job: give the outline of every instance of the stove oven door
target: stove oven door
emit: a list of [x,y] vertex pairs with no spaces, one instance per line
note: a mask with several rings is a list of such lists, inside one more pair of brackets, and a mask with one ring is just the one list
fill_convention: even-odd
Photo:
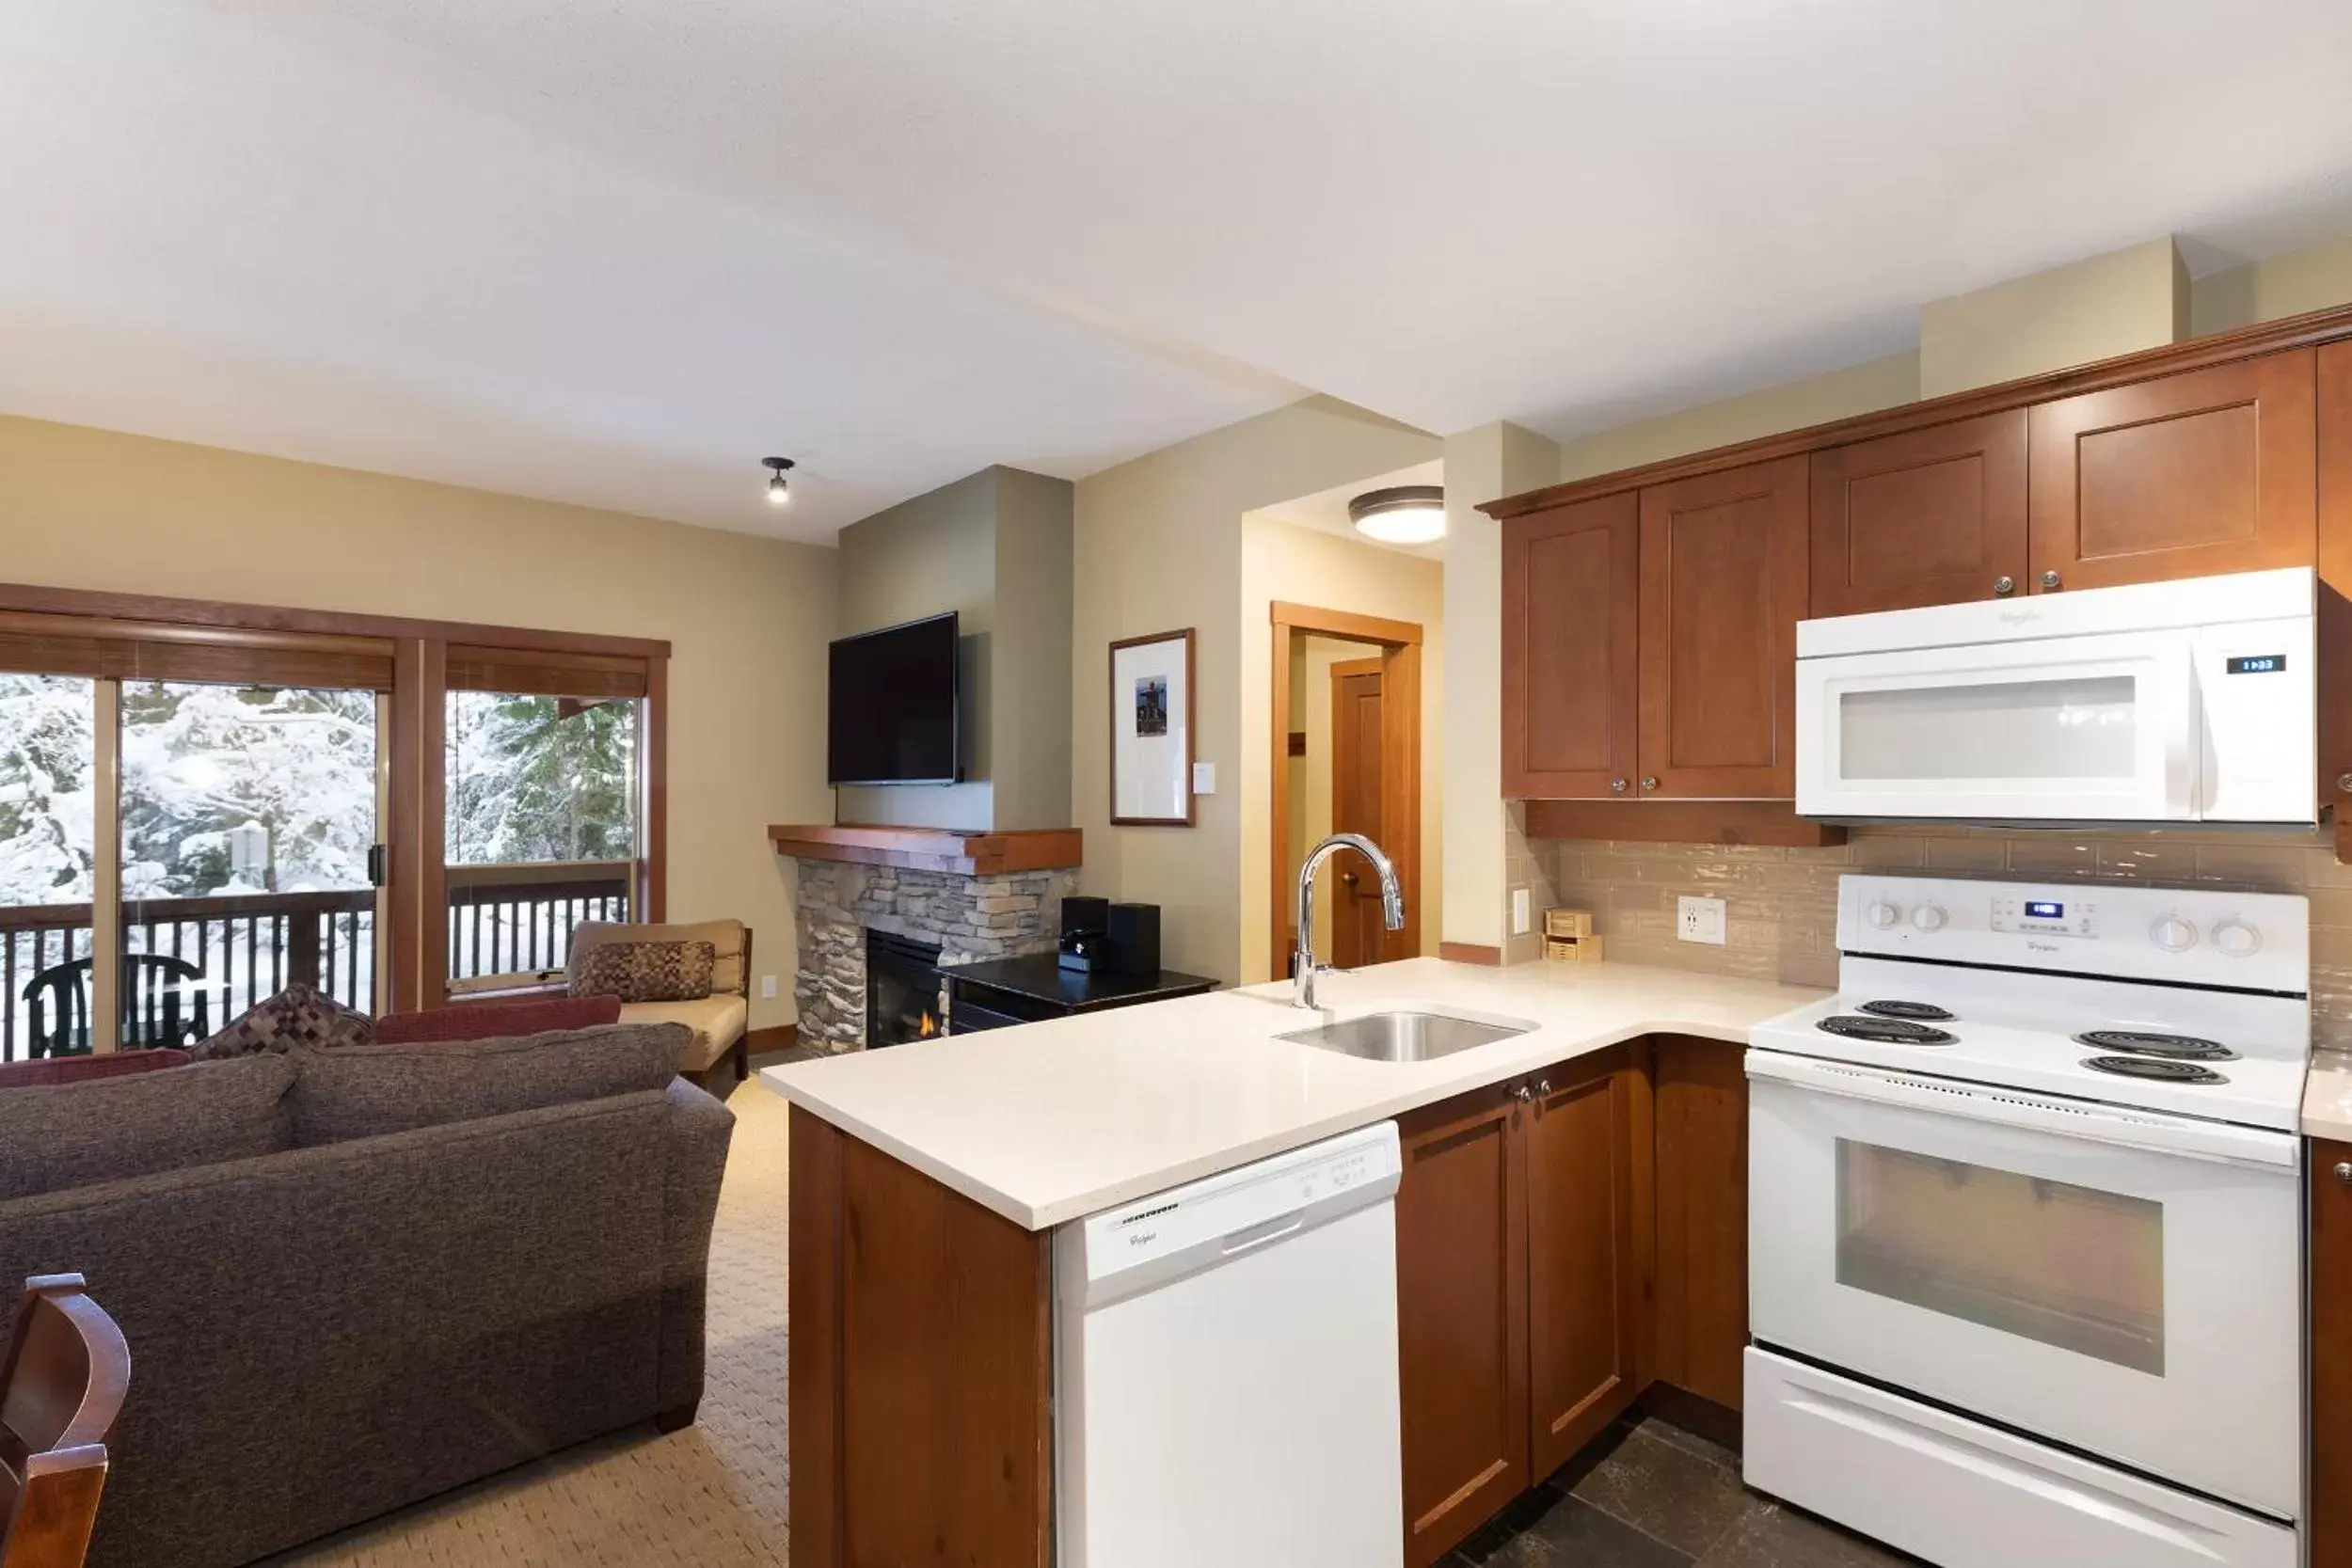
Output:
[[2299,1151],[2294,1136],[1751,1050],[1751,1321],[1756,1340],[2283,1519],[2299,1514]]

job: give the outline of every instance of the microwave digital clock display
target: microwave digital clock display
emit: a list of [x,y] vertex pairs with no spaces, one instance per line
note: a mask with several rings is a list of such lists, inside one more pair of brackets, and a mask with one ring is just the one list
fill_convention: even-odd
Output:
[[2023,905],[2026,918],[2037,920],[2062,920],[2065,916],[2065,906],[2061,902],[2028,900]]
[[2225,658],[2225,673],[2232,674],[2283,673],[2287,667],[2286,656],[2282,654],[2255,656],[2233,656]]

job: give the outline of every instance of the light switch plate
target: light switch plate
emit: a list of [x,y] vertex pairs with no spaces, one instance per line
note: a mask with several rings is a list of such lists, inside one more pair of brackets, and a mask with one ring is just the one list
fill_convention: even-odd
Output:
[[1517,935],[1528,934],[1532,926],[1530,891],[1525,887],[1516,887],[1511,890],[1511,904],[1512,934]]
[[763,1000],[774,1000],[778,993],[778,976],[771,974],[761,975],[761,996]]
[[1726,904],[1724,899],[1693,895],[1680,895],[1677,900],[1677,937],[1679,941],[1723,946],[1726,941]]
[[1216,768],[1213,763],[1195,762],[1192,771],[1192,792],[1197,795],[1212,795],[1216,793]]

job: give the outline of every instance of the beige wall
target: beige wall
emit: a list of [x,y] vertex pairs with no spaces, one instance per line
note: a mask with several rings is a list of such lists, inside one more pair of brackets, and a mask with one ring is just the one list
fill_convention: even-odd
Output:
[[1558,481],[1577,480],[1916,401],[1919,396],[1919,356],[1905,353],[1840,369],[1729,399],[1713,402],[1578,437],[1561,445]]
[[834,552],[612,513],[0,416],[0,578],[27,583],[660,638],[672,641],[668,911],[676,919],[739,916],[756,930],[755,972],[781,976],[777,1001],[752,1001],[755,1027],[790,1022],[794,956],[788,869],[771,853],[763,830],[770,822],[827,820],[831,804],[823,781],[824,645],[834,627]]
[[960,744],[964,784],[844,787],[837,800],[838,821],[969,829],[1068,827],[1071,769],[1069,722],[1073,487],[1069,482],[995,466],[851,524],[839,534],[839,635],[850,635],[955,610],[959,615]]
[[2212,274],[2191,285],[2190,316],[2192,333],[2204,335],[2352,302],[2352,237]]
[[1238,782],[1245,804],[1241,843],[1242,937],[1241,974],[1246,980],[1273,976],[1271,792],[1273,648],[1270,606],[1283,601],[1411,623],[1422,626],[1420,909],[1408,910],[1424,951],[1434,953],[1442,939],[1445,766],[1443,746],[1445,645],[1444,568],[1439,562],[1253,515],[1244,525],[1242,754]]
[[[1232,982],[1243,973],[1243,823],[1254,813],[1264,865],[1265,790],[1244,794],[1244,670],[1252,671],[1262,692],[1268,676],[1263,606],[1258,608],[1257,640],[1244,648],[1243,513],[1439,456],[1438,438],[1332,399],[1316,396],[1140,457],[1077,482],[1075,506],[1073,670],[1073,817],[1085,833],[1084,892],[1162,905],[1164,954],[1168,966]],[[1217,767],[1217,792],[1197,801],[1197,825],[1190,828],[1112,828],[1108,822],[1107,645],[1112,640],[1187,627],[1197,630],[1198,758]],[[1256,746],[1264,748],[1263,705]]]
[[1919,311],[1919,395],[1931,398],[2171,343],[2188,336],[2191,325],[2187,270],[2169,236],[1957,295],[1929,302]]

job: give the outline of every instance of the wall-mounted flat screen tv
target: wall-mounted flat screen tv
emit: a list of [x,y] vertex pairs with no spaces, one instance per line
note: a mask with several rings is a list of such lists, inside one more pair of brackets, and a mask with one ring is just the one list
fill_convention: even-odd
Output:
[[833,641],[829,651],[828,779],[833,785],[959,783],[958,614],[951,612]]

